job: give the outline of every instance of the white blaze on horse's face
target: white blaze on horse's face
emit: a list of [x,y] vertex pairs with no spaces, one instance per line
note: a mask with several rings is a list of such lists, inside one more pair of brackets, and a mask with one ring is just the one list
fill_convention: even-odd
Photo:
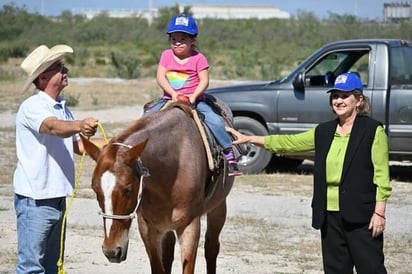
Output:
[[[103,192],[104,198],[104,206],[105,204],[104,212],[107,214],[113,214],[112,199],[111,200],[113,190],[115,186],[116,180],[116,178],[113,173],[107,171],[102,175],[101,180],[101,187]],[[106,234],[109,238],[109,234],[112,223],[112,219],[108,218],[105,219],[106,225]]]

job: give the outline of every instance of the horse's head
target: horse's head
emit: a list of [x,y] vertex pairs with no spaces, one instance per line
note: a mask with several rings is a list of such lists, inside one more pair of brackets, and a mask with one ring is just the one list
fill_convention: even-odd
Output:
[[86,152],[96,163],[92,179],[92,188],[96,194],[103,218],[104,222],[104,241],[102,246],[103,252],[110,262],[120,262],[125,260],[127,256],[129,228],[138,206],[139,187],[139,178],[143,176],[140,163],[139,158],[148,140],[146,140],[134,146],[131,146],[120,143],[111,142],[101,149],[87,139],[82,137],[83,144]]

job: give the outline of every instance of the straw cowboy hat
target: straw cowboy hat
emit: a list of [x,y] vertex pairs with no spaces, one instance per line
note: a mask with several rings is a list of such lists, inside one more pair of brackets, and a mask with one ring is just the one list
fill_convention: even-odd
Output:
[[21,64],[21,68],[28,74],[28,78],[25,83],[23,88],[23,92],[26,92],[29,87],[37,77],[55,62],[62,59],[65,55],[73,53],[73,49],[69,46],[61,44],[62,45],[56,45],[49,49],[46,45],[42,45],[33,50],[25,59]]

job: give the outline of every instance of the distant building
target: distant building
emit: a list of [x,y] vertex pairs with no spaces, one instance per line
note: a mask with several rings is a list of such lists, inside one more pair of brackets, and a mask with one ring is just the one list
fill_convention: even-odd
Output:
[[140,10],[124,9],[95,9],[77,8],[73,8],[72,11],[73,14],[79,14],[84,15],[87,19],[91,19],[95,17],[103,14],[107,14],[108,17],[115,18],[132,18],[136,17],[141,18],[145,18],[149,20],[149,21],[153,19],[151,18],[157,17],[158,11],[157,9],[146,10],[144,11]]
[[412,18],[412,10],[410,2],[408,3],[384,3],[384,21],[388,23],[398,23],[403,20],[407,20]]
[[[273,18],[288,19],[291,17],[289,13],[281,10],[272,6],[244,6],[222,5],[191,5],[191,11],[193,12],[193,16],[197,19],[209,18],[218,19],[249,19],[253,18],[260,19],[268,19]],[[180,8],[183,10],[183,7]]]
[[[271,6],[241,6],[219,5],[192,5],[191,8],[193,15],[196,19],[210,18],[219,19],[248,19],[253,18],[260,19],[277,18],[286,19],[290,18],[290,13],[283,11]],[[108,10],[102,9],[81,9],[72,9],[72,14],[81,14],[86,16],[86,18],[91,19],[102,14],[107,14],[108,17],[119,18],[133,17],[146,18],[150,22],[158,16],[158,10],[154,8],[146,11],[119,9],[112,9]],[[183,5],[178,7],[183,11]]]

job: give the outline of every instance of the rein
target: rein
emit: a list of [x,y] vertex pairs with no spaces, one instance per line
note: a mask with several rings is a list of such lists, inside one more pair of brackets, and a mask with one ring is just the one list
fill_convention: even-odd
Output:
[[[137,168],[140,175],[139,188],[139,190],[137,198],[137,204],[134,210],[129,214],[122,215],[108,214],[105,213],[100,211],[99,213],[103,218],[108,219],[123,220],[134,219],[136,216],[136,212],[140,204],[142,196],[143,181],[144,177],[149,177],[150,173],[148,169],[144,166],[143,165],[140,156],[137,160]],[[121,143],[113,143],[113,145],[121,146],[130,149],[132,148],[132,146],[127,144]]]
[[[60,245],[59,258],[57,263],[58,269],[58,274],[64,274],[66,273],[63,266],[64,247],[65,233],[66,220],[77,192],[80,185],[80,179],[84,164],[84,160],[86,156],[86,152],[84,151],[80,159],[80,163],[78,167],[75,179],[75,184],[72,195],[71,194],[65,210],[63,217],[62,227],[60,235]],[[107,136],[101,123],[97,121],[97,126],[100,128],[103,138],[106,143],[108,143],[108,141]]]

